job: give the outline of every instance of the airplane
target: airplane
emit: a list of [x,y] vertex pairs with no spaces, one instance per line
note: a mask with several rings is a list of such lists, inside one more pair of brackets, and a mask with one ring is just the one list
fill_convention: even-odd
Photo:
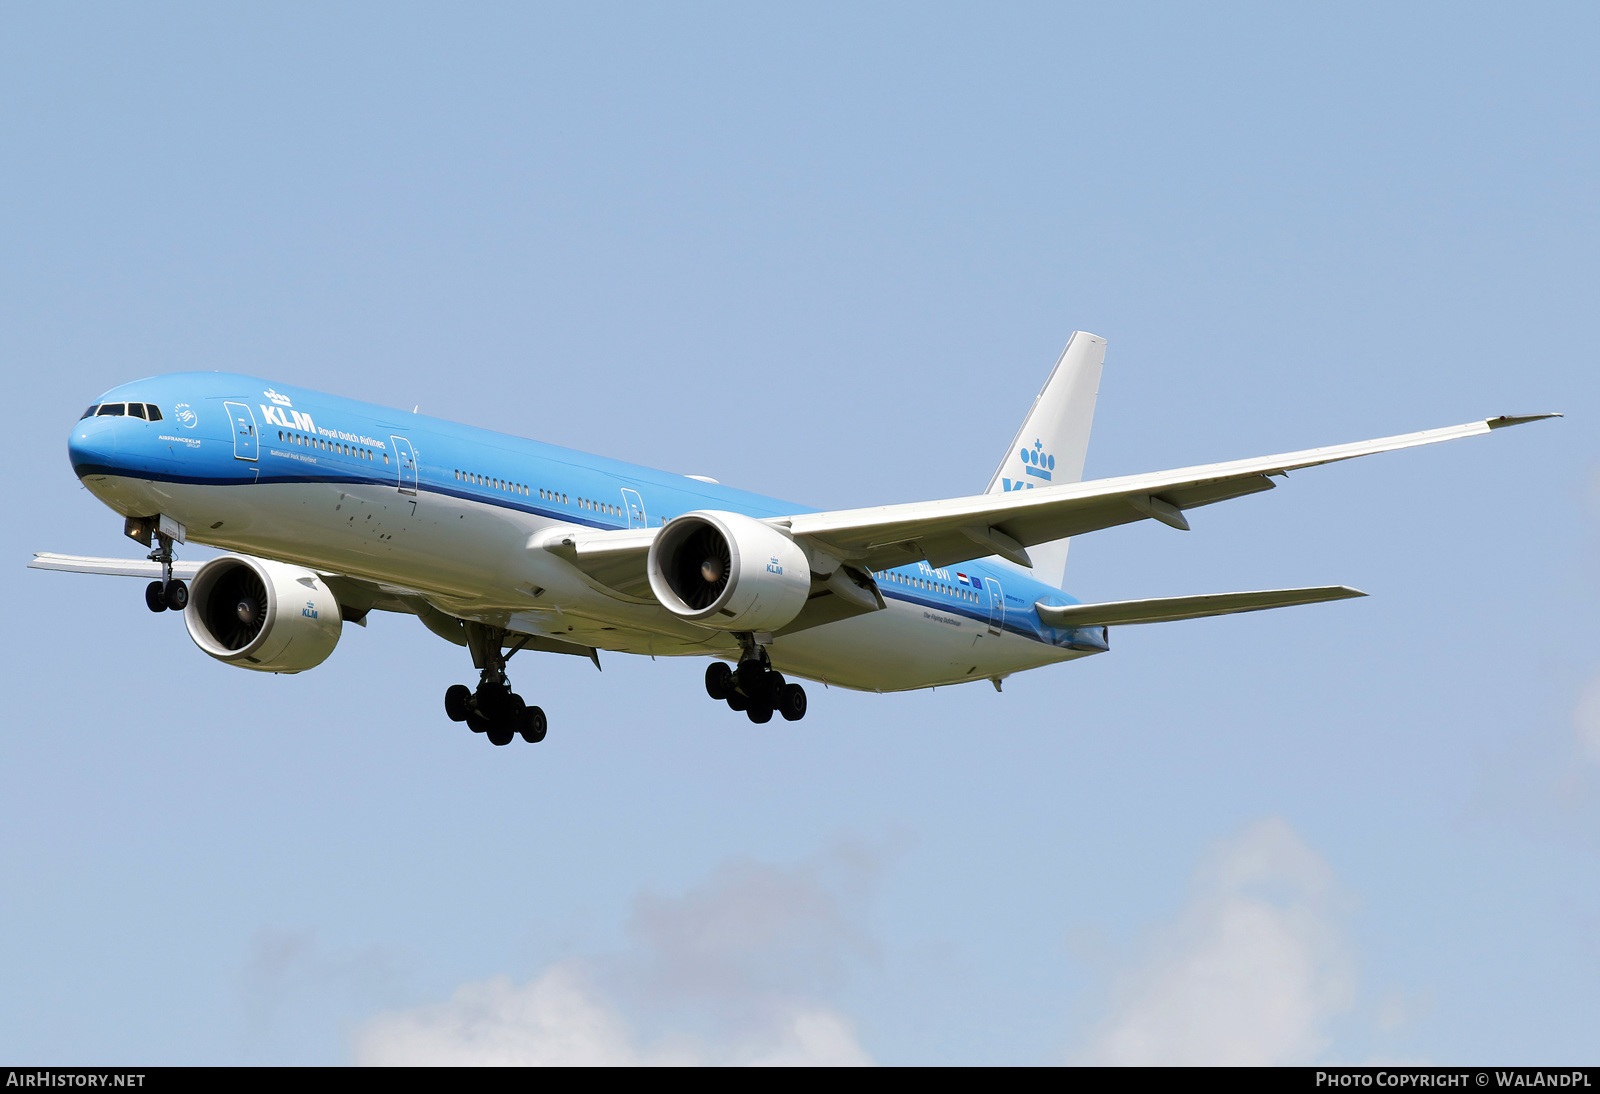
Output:
[[[181,611],[193,642],[218,661],[259,672],[299,673],[327,660],[347,623],[365,626],[372,610],[414,614],[429,631],[469,651],[479,683],[452,685],[443,697],[446,715],[499,745],[545,740],[548,718],[509,687],[506,663],[524,649],[599,659],[600,650],[659,656],[711,656],[705,691],[756,724],[806,716],[807,692],[791,677],[880,694],[987,680],[998,690],[1012,673],[1107,652],[1109,628],[1255,611],[1366,595],[1345,585],[1084,603],[1061,590],[1070,537],[1142,520],[1188,531],[1187,510],[1267,490],[1292,470],[1481,434],[1559,414],[1505,416],[1369,441],[1086,482],[1081,480],[1106,349],[1106,339],[1079,330],[1069,340],[981,495],[823,512],[723,485],[707,477],[671,473],[243,375],[193,371],[138,380],[109,390],[85,411],[68,438],[69,460],[82,485],[123,518],[125,534],[151,550],[144,560],[35,553],[33,568],[149,578],[145,603],[154,612]],[[201,564],[179,562],[174,547],[191,541],[228,551]]]

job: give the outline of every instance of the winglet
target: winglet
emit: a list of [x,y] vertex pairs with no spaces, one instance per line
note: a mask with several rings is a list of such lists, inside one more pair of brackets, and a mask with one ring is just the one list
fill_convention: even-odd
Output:
[[1541,413],[1543,414],[1519,415],[1505,415],[1487,420],[1486,424],[1490,429],[1494,429],[1518,425],[1534,421],[1552,418],[1558,418],[1565,415],[1558,413]]

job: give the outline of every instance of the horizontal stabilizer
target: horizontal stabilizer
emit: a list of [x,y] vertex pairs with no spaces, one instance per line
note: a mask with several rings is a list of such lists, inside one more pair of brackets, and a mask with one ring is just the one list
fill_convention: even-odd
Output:
[[1365,596],[1364,592],[1345,586],[1319,587],[1269,590],[1058,606],[1035,605],[1039,616],[1047,624],[1058,627],[1077,627],[1153,623],[1247,612]]
[[[27,567],[36,569],[118,576],[126,576],[159,579],[163,576],[161,563],[149,560],[74,556],[37,551]],[[186,580],[192,579],[201,566],[200,562],[191,561],[183,562],[173,561],[173,577]]]

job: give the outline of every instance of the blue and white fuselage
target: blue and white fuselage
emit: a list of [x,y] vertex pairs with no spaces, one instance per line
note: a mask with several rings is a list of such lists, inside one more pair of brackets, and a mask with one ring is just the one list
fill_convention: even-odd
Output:
[[[163,514],[185,525],[189,541],[407,591],[452,617],[598,649],[653,655],[736,655],[740,647],[732,633],[688,621],[666,609],[645,588],[607,585],[541,545],[556,531],[657,530],[685,513],[713,510],[771,522],[817,511],[704,480],[623,463],[534,441],[241,375],[196,371],[142,379],[107,391],[72,429],[69,448],[72,468],[90,491],[125,518]],[[884,608],[776,636],[765,645],[774,666],[787,673],[855,689],[890,691],[988,679],[1104,650],[1104,629],[1049,626],[1035,607],[1078,602],[1003,560],[970,559],[954,565],[909,564],[869,569]]]
[[[1186,511],[1270,489],[1291,470],[1481,434],[1552,415],[1505,416],[1413,433],[1273,455],[1085,481],[1082,474],[1106,345],[1103,337],[1075,332],[981,495],[822,512],[693,477],[658,471],[519,438],[239,375],[188,372],[140,380],[107,392],[71,430],[71,464],[87,488],[126,519],[128,535],[156,548],[146,561],[39,554],[30,565],[44,569],[151,577],[145,603],[155,612],[181,608],[192,639],[213,658],[261,672],[298,672],[318,665],[335,649],[343,625],[378,610],[415,614],[429,630],[469,650],[481,675],[476,692],[457,684],[445,694],[446,713],[499,743],[544,739],[546,716],[508,689],[504,658],[521,649],[594,656],[596,651],[738,659],[736,671],[715,660],[706,670],[706,691],[757,722],[805,717],[806,692],[785,673],[861,690],[894,691],[984,680],[1105,651],[1107,628],[1263,610],[1363,596],[1342,584],[1080,604],[1060,591],[1069,538],[1140,520],[1188,530]],[[235,552],[179,571],[170,545],[191,540]]]

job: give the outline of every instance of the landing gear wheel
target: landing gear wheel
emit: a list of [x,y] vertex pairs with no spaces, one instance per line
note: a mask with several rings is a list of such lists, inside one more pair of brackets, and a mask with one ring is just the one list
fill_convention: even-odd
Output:
[[758,724],[764,724],[770,721],[774,712],[772,707],[763,705],[759,706],[752,705],[746,711],[747,716],[751,722]]
[[786,684],[781,690],[779,700],[775,707],[786,721],[798,721],[804,717],[807,709],[807,699],[804,689],[798,684]]
[[780,706],[784,689],[787,685],[785,678],[775,670],[769,670],[762,681],[763,695],[763,700],[766,705],[776,708]]
[[498,694],[498,704],[492,707],[488,713],[491,723],[487,731],[488,739],[496,746],[508,745],[522,727],[526,711],[525,704],[520,696],[501,687],[496,690]]
[[481,714],[490,721],[498,720],[502,709],[510,693],[503,684],[491,683],[481,683],[474,694],[473,706]]
[[730,709],[737,712],[746,710],[748,706],[748,702],[745,697],[736,692],[729,694],[726,698],[726,702]]
[[489,731],[493,723],[481,712],[475,709],[469,712],[465,720],[469,729],[476,733],[483,733]]
[[445,710],[449,719],[455,722],[467,721],[471,710],[471,701],[472,693],[465,685],[457,684],[447,689],[444,700]]
[[711,699],[719,701],[726,699],[732,692],[734,687],[734,675],[732,670],[725,662],[717,661],[709,665],[705,674],[705,688]]
[[545,714],[540,707],[536,706],[526,707],[523,719],[521,734],[526,743],[534,744],[544,741],[547,731],[547,720]]
[[172,610],[183,611],[187,606],[189,599],[189,594],[186,584],[178,579],[167,581],[163,590],[163,598],[166,606]]
[[734,674],[740,693],[753,702],[759,701],[764,695],[763,686],[768,669],[758,661],[747,660],[740,663]]
[[145,595],[146,604],[151,612],[161,612],[167,609],[164,597],[164,587],[161,581],[152,581],[147,587]]

